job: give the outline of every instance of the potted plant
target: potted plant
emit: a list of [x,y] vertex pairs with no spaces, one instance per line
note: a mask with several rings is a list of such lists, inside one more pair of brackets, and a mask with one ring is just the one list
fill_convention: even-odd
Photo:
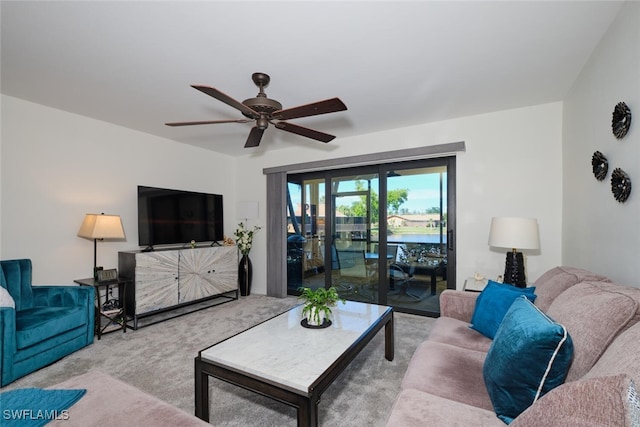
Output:
[[321,287],[315,290],[307,287],[302,287],[298,289],[302,292],[299,298],[304,300],[304,306],[302,310],[302,314],[306,319],[306,323],[312,327],[320,327],[325,325],[325,319],[328,319],[332,312],[331,307],[335,307],[338,301],[345,303],[345,300],[340,297],[335,287],[331,287],[328,289]]

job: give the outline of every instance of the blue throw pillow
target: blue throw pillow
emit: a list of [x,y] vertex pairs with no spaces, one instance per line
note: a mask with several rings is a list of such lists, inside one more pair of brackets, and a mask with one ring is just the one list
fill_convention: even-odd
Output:
[[506,313],[515,299],[524,294],[532,302],[536,299],[535,291],[536,287],[519,288],[512,285],[499,283],[489,280],[486,286],[476,299],[476,303],[470,327],[487,337],[493,339]]
[[491,345],[483,366],[483,375],[485,384],[496,414],[503,421],[508,424],[543,395],[564,382],[573,356],[573,343],[565,327],[555,322],[523,296],[519,296],[509,309]]

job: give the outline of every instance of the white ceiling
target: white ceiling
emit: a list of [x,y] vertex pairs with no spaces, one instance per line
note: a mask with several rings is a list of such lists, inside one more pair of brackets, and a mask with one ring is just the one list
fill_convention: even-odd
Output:
[[562,100],[623,4],[615,1],[409,1],[295,1],[193,1],[41,1],[1,1],[1,90],[4,94],[234,156],[298,145],[320,150],[323,143],[268,127],[259,148],[242,148],[253,124],[223,124],[171,128],[165,122],[244,118],[239,111],[190,87],[192,83],[212,86],[240,101],[254,96],[259,92],[250,75],[259,71],[271,75],[271,83],[264,92],[287,108],[338,96],[347,105],[348,111],[290,121],[338,136],[331,144],[340,144],[340,138],[457,117]]

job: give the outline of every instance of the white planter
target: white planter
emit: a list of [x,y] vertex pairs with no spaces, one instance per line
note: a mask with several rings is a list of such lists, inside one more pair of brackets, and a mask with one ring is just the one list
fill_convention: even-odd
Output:
[[318,311],[316,316],[316,308],[312,307],[310,311],[308,312],[307,317],[307,324],[311,326],[320,326],[324,323],[325,317],[325,311]]

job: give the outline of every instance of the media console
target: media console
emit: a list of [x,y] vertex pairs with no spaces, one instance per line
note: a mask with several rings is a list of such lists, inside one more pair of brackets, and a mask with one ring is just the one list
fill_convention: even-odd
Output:
[[238,300],[238,254],[236,246],[214,246],[183,249],[174,249],[147,251],[126,251],[118,253],[118,264],[120,277],[131,280],[132,284],[126,288],[126,312],[133,320],[133,329],[137,329],[139,319],[189,305],[217,298],[225,298],[229,300]]

